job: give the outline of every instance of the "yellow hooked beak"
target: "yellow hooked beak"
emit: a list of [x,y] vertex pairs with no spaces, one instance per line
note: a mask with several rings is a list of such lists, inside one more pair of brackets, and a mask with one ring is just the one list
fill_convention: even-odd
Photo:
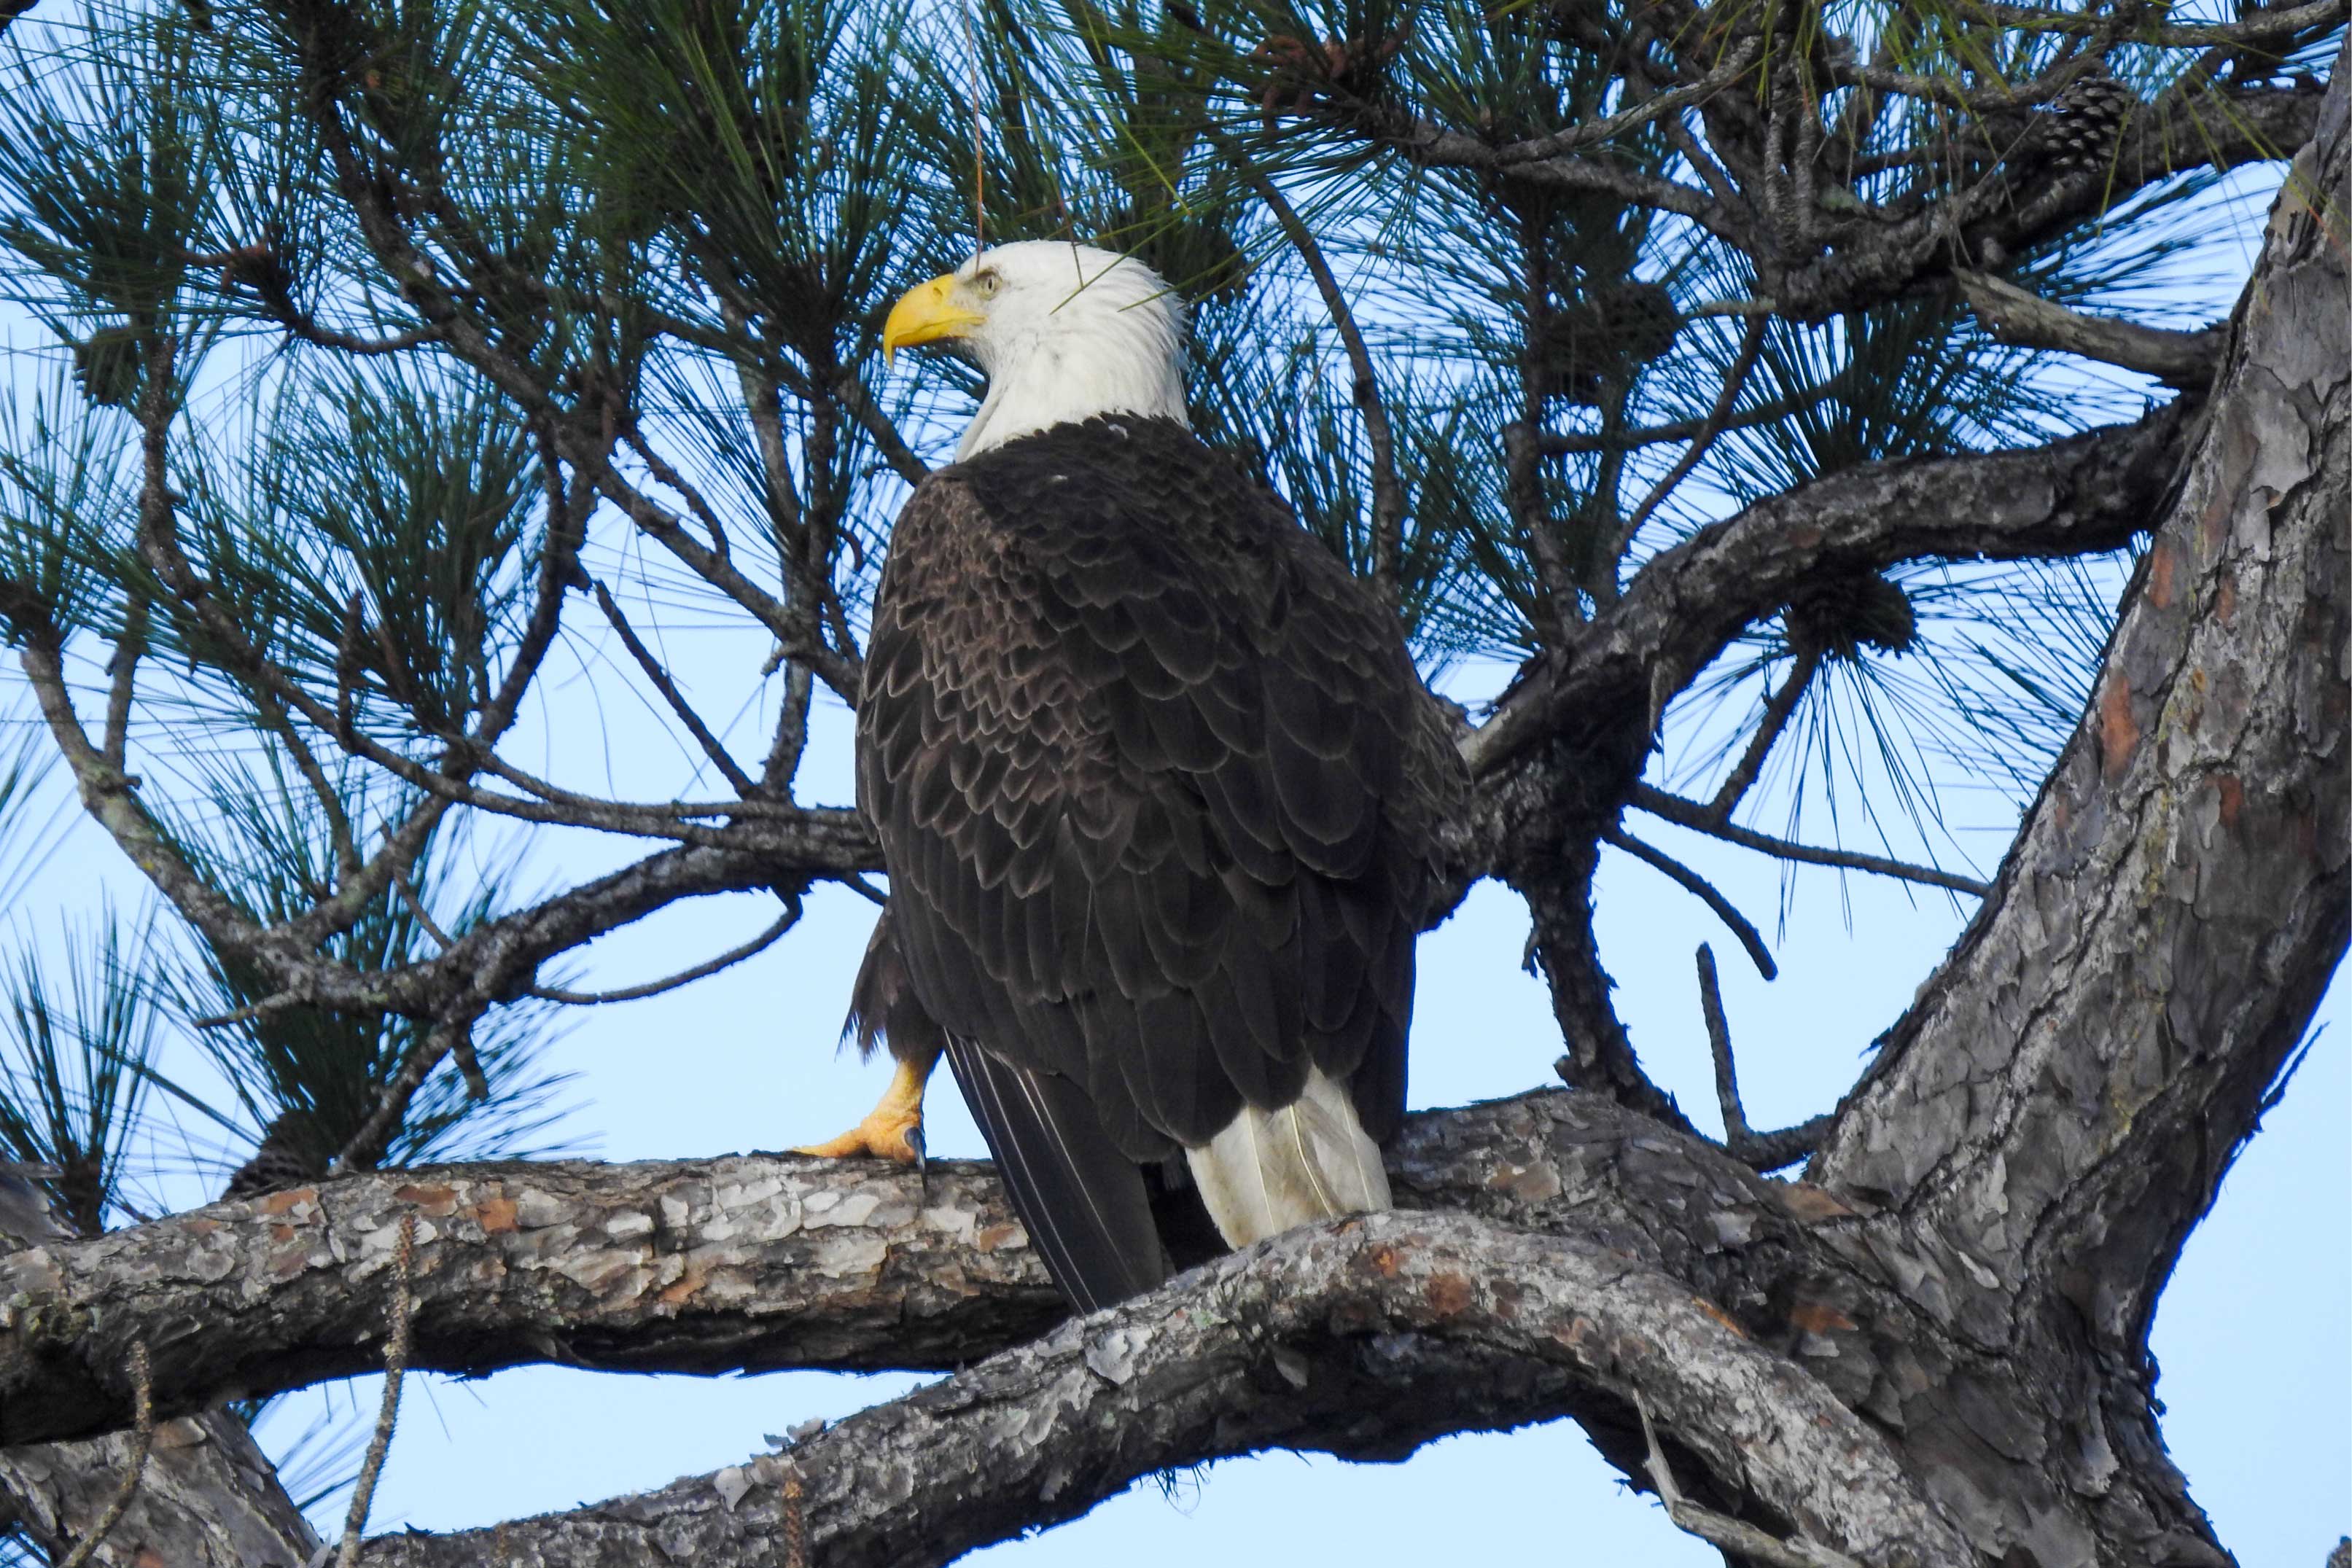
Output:
[[959,280],[954,274],[939,276],[908,291],[896,302],[886,321],[882,340],[887,364],[892,361],[898,349],[958,336],[986,319],[982,315],[954,303],[953,294]]

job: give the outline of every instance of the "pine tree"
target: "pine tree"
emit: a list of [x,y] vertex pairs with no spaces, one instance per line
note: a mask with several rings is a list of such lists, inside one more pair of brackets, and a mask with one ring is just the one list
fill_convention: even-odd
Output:
[[[2159,1439],[2145,1348],[2156,1292],[2283,1078],[2346,941],[2345,439],[2343,0],[2192,21],[2164,7],[1531,0],[1405,9],[1388,0],[988,0],[911,10],[834,0],[216,0],[0,6],[0,276],[21,324],[0,431],[0,616],[17,705],[0,772],[0,904],[57,841],[66,792],[153,890],[152,908],[16,934],[0,1006],[0,1244],[73,1260],[23,1288],[0,1366],[0,1484],[24,1551],[49,1561],[302,1562],[319,1546],[294,1508],[348,1480],[355,1455],[314,1433],[307,1480],[267,1462],[241,1426],[284,1388],[375,1367],[387,1301],[418,1317],[398,1363],[472,1370],[540,1357],[577,1328],[630,1366],[962,1365],[973,1405],[1022,1401],[1076,1354],[1096,1405],[1023,1448],[909,1406],[765,1455],[667,1524],[532,1520],[500,1536],[374,1539],[366,1563],[584,1562],[665,1551],[718,1561],[930,1562],[1083,1510],[1136,1476],[1272,1443],[1388,1458],[1441,1433],[1568,1413],[1684,1527],[1743,1561],[1943,1562],[2225,1560]],[[976,239],[1081,238],[1148,259],[1192,312],[1192,416],[1389,601],[1426,670],[1516,670],[1459,727],[1479,790],[1452,838],[1454,898],[1489,877],[1525,898],[1569,1092],[1436,1115],[1394,1154],[1415,1209],[1174,1281],[1109,1351],[1034,1337],[1059,1314],[1033,1259],[982,1268],[923,1216],[1004,1214],[985,1172],[943,1166],[891,1242],[937,1267],[853,1303],[772,1261],[745,1268],[781,1315],[835,1313],[826,1348],[735,1319],[510,1301],[455,1285],[515,1228],[489,1160],[541,1155],[562,1135],[560,1034],[582,948],[682,899],[751,893],[782,906],[762,936],[677,978],[785,943],[811,890],[880,870],[853,803],[814,800],[803,770],[819,694],[856,705],[865,614],[895,512],[977,382],[952,360],[884,372],[879,324],[898,291],[968,256]],[[1815,874],[1898,877],[1981,910],[1839,1107],[1785,1130],[1747,1125],[1709,955],[1700,960],[1727,1136],[1706,1137],[1635,1058],[1597,956],[1593,873],[1608,843],[1691,885],[1769,973],[1750,918],[1639,835],[1663,821]],[[577,674],[660,716],[692,780],[671,800],[626,800],[521,745],[543,693]],[[252,1310],[110,1294],[210,1197]],[[2294,158],[2238,313],[2208,290],[2181,330],[2179,278],[2238,248],[2215,217],[2233,172]],[[2024,815],[1997,865],[1965,854],[1946,797],[1987,785]],[[724,707],[676,678],[672,649],[694,636],[757,638]],[[359,1238],[351,1260],[264,1278],[270,1222]],[[635,846],[620,870],[547,886],[567,829]],[[646,1175],[565,1177],[572,1203],[656,1205]],[[160,1419],[210,1435],[169,1472],[142,1463]],[[884,1472],[942,1478],[874,1512]],[[898,1181],[769,1162],[790,1183]],[[2265,505],[2259,549],[2220,525]],[[433,1163],[446,1200],[387,1174]]]

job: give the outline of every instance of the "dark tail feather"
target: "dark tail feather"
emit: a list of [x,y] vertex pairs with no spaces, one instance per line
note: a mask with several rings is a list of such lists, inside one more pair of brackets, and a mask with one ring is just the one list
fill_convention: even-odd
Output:
[[1141,1170],[1113,1144],[1078,1086],[1057,1076],[1030,1072],[995,1058],[971,1041],[950,1036],[947,1053],[961,1090],[986,1137],[1017,1211],[1056,1283],[1082,1312],[1097,1311],[1160,1285],[1170,1273]]

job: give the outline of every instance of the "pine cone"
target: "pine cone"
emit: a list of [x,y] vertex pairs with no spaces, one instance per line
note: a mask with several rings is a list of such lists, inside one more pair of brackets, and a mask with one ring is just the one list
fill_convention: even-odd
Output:
[[143,369],[138,335],[130,328],[114,327],[98,329],[89,340],[73,345],[75,374],[86,397],[93,403],[130,409],[138,401]]
[[2061,176],[2082,170],[2105,168],[2112,160],[2122,131],[2140,103],[2131,87],[2109,76],[2103,68],[2070,84],[2048,107],[2041,130],[2042,152],[2053,173]]
[[1669,349],[1682,323],[1668,290],[1657,283],[1633,282],[1588,289],[1583,299],[1557,312],[1544,326],[1538,346],[1539,391],[1575,403],[1598,406],[1606,401],[1608,390]]
[[273,1121],[253,1155],[230,1176],[222,1195],[226,1199],[244,1198],[312,1184],[325,1176],[327,1162],[318,1155],[307,1124],[298,1120],[298,1113],[289,1110]]
[[1874,571],[1824,573],[1807,585],[1783,610],[1784,622],[1792,646],[1818,648],[1829,657],[1853,662],[1864,645],[1896,653],[1910,649],[1916,638],[1916,613],[1902,588]]

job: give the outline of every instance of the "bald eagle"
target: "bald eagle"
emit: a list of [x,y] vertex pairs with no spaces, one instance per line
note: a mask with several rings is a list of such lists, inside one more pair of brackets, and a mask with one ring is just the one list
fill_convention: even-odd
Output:
[[887,319],[885,350],[934,342],[965,352],[988,376],[985,397],[949,465],[920,482],[897,519],[876,601],[856,730],[859,799],[881,837],[891,892],[854,989],[852,1024],[867,1051],[884,1036],[898,1066],[880,1104],[860,1127],[807,1153],[918,1157],[923,1087],[943,1051],[999,1164],[1014,1206],[1058,1285],[1087,1312],[1147,1290],[1223,1243],[1241,1246],[1301,1223],[1390,1204],[1380,1146],[1402,1118],[1416,935],[1433,887],[1438,824],[1466,780],[1443,720],[1419,683],[1394,616],[1261,485],[1190,431],[1182,389],[1183,315],[1173,291],[1140,261],[1080,245],[1003,245],[906,293]]

